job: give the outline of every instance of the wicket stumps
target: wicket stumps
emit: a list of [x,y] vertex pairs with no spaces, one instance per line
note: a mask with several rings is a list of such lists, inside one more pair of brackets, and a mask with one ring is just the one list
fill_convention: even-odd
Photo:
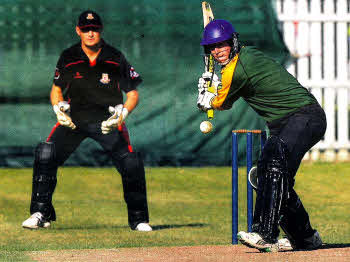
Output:
[[253,164],[253,134],[260,135],[260,147],[262,152],[262,150],[266,140],[266,132],[259,130],[233,130],[232,133],[232,244],[237,244],[238,242],[237,238],[238,228],[238,134],[246,134],[246,151],[247,185],[247,229],[250,233],[252,228],[253,214],[253,189],[249,182],[248,178],[248,174]]

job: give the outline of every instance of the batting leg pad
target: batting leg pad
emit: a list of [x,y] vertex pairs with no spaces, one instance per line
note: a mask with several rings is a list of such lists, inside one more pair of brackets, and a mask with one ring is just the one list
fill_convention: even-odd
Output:
[[148,207],[147,203],[146,184],[144,167],[142,158],[140,153],[133,152],[129,152],[119,160],[118,170],[121,173],[123,186],[124,194],[124,198],[126,202],[128,210],[128,218],[129,224],[132,229],[135,229],[138,224],[142,222],[148,223],[149,221]]
[[288,181],[289,179],[287,163],[287,150],[286,146],[282,140],[275,136],[273,136],[266,141],[261,157],[258,162],[258,169],[257,167],[259,185],[257,191],[256,203],[255,207],[253,223],[253,232],[259,233],[267,242],[272,243],[276,242],[279,234],[278,225],[279,227],[280,213],[281,207],[288,198]]
[[56,157],[55,144],[50,142],[42,142],[36,147],[35,151],[33,172],[32,195],[31,203],[30,208],[30,213],[41,212],[47,220],[56,220],[56,216],[55,211],[52,205],[52,196],[56,186],[57,182],[57,169],[58,167]]

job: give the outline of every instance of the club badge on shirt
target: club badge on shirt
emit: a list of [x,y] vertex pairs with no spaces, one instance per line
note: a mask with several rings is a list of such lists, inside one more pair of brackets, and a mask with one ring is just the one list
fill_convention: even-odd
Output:
[[130,76],[132,79],[140,77],[139,76],[139,75],[132,66],[130,69]]
[[100,82],[104,84],[108,84],[111,80],[109,79],[109,75],[106,73],[102,73],[102,79],[101,77]]

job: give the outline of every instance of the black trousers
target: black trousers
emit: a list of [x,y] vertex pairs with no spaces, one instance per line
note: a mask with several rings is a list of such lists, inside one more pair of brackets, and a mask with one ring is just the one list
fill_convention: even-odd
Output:
[[[48,137],[47,142],[52,142],[55,146],[55,153],[56,157],[55,164],[58,166],[62,165],[76,149],[85,138],[90,138],[98,142],[111,158],[115,166],[121,175],[123,184],[124,198],[127,204],[129,223],[130,227],[134,229],[138,223],[145,222],[149,222],[147,201],[146,192],[146,183],[143,162],[140,154],[134,153],[130,144],[128,132],[124,124],[120,129],[105,135],[101,133],[101,123],[80,125],[74,130],[57,124],[53,129]],[[37,189],[39,193],[42,189],[39,182]],[[31,207],[31,213],[42,210],[33,210]],[[32,196],[32,207],[35,201]],[[36,195],[34,191],[33,193],[34,197]],[[53,198],[50,195],[48,199]],[[50,202],[46,204],[52,205]]]
[[321,140],[325,133],[327,125],[324,111],[319,104],[311,104],[303,107],[296,112],[285,117],[274,121],[267,124],[271,135],[275,135],[282,139],[287,146],[289,151],[288,162],[291,174],[294,179],[300,164],[304,156],[315,144]]
[[281,227],[288,237],[292,239],[298,248],[302,248],[304,239],[313,235],[315,231],[311,226],[308,214],[303,206],[301,201],[294,189],[295,176],[302,160],[306,152],[312,148],[315,144],[321,140],[325,133],[327,124],[325,113],[319,104],[315,104],[305,106],[293,113],[281,119],[268,123],[268,127],[272,136],[278,136],[286,145],[288,150],[287,157],[287,166],[289,170],[289,192],[287,201],[283,204],[282,204],[280,213],[281,217],[280,224]]
[[131,147],[128,140],[128,133],[126,128],[124,126],[124,129],[119,131],[114,131],[110,133],[105,135],[101,133],[101,128],[100,124],[96,123],[97,124],[91,124],[81,125],[74,130],[60,125],[56,125],[51,132],[46,142],[51,142],[55,143],[56,153],[57,160],[59,165],[62,165],[77,148],[81,143],[81,142],[87,138],[91,138],[100,144],[105,151],[114,159],[118,159],[118,157],[125,154],[130,151]]

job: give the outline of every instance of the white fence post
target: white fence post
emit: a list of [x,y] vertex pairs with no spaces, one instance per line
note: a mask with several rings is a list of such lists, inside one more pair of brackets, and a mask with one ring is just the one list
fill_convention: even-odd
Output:
[[[327,84],[334,82],[335,76],[335,41],[334,43],[335,36],[334,23],[331,21],[325,21],[324,24],[323,45],[324,47],[324,75],[325,85],[324,95],[325,93],[324,109],[326,114],[328,127],[325,136],[325,140],[327,147],[325,153],[325,160],[330,161],[335,160],[335,120],[335,89]],[[324,1],[324,15],[330,15],[334,14],[334,1]]]
[[[310,28],[310,47],[311,79],[317,82],[321,82],[322,78],[322,50],[321,43],[322,45],[321,34],[321,23],[322,22],[319,21],[311,23]],[[311,17],[315,18],[320,17],[321,13],[321,4],[320,0],[312,0],[310,6],[310,13]],[[322,88],[315,86],[310,89],[312,93],[321,105],[323,105],[322,94]],[[314,149],[316,150],[311,150],[311,160],[316,160],[320,158],[320,153],[318,149]]]
[[[337,103],[338,108],[337,113],[337,118],[338,128],[337,130],[339,147],[338,156],[338,160],[347,160],[349,156],[348,151],[345,145],[349,143],[348,135],[349,131],[348,118],[348,94],[346,86],[338,86]],[[347,73],[348,75],[347,65],[348,59],[346,53],[341,52],[337,51],[337,80],[342,83],[346,82],[348,78]],[[338,22],[336,27],[337,33],[337,50],[347,50],[347,23],[342,21],[343,22]],[[337,15],[342,16],[346,15],[347,9],[347,5],[346,0],[337,0]]]
[[[308,60],[310,44],[309,39],[310,41],[309,27],[307,21],[299,21],[301,22],[295,23],[297,32],[297,51],[295,55],[297,56],[297,69],[298,79],[301,83],[305,83],[309,78],[309,69]],[[299,0],[297,6],[297,11],[300,16],[306,17],[308,13],[307,0]]]
[[[289,49],[293,56],[296,52],[296,34],[297,34],[296,30],[296,26],[294,25],[294,21],[285,21],[283,25],[284,36],[284,40]],[[284,7],[283,9],[285,13],[291,12],[290,13],[294,14],[295,10],[295,4],[294,0],[285,0],[284,3]],[[295,76],[295,64],[291,64],[287,69],[291,74]]]

